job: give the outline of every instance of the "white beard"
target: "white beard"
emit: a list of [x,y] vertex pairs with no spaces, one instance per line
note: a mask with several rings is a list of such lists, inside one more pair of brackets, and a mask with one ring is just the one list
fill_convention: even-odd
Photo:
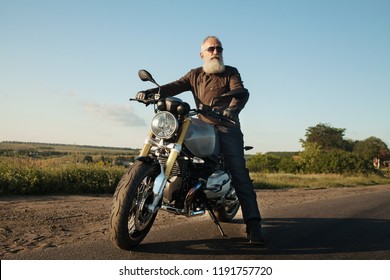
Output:
[[219,59],[214,59],[212,58],[208,60],[204,60],[203,70],[208,74],[214,74],[221,73],[225,71],[225,67],[222,56],[221,58],[220,56]]

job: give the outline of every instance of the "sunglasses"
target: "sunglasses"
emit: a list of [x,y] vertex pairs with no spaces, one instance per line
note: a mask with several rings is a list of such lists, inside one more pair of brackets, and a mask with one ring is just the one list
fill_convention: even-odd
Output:
[[217,53],[221,53],[223,52],[223,48],[220,46],[211,46],[204,50],[205,52],[206,50],[211,53],[213,53],[216,49]]

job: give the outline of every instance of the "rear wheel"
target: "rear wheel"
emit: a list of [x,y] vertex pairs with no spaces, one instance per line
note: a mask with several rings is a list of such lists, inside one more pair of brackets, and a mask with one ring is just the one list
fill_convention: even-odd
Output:
[[154,197],[152,189],[156,175],[155,166],[138,161],[131,166],[127,173],[123,175],[118,185],[113,197],[111,214],[110,219],[110,234],[112,243],[119,248],[125,250],[129,250],[139,245],[148,233],[153,224],[157,213],[152,213],[148,211],[148,207],[153,201]]
[[228,222],[232,220],[235,216],[240,208],[240,204],[234,189],[232,189],[226,196],[223,200],[220,206],[221,207],[216,208],[214,212],[219,222]]

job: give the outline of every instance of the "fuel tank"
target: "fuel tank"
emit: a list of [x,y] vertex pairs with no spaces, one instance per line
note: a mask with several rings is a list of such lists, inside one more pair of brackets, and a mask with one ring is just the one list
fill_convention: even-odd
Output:
[[219,154],[219,143],[216,130],[213,126],[193,117],[190,126],[184,141],[184,145],[189,149],[191,153],[197,157],[202,158],[210,157],[210,156]]

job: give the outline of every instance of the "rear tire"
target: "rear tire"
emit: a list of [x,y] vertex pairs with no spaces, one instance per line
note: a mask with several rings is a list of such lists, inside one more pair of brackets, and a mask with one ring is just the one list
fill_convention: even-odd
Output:
[[218,221],[221,222],[230,222],[234,218],[238,211],[240,207],[240,203],[239,202],[236,194],[234,190],[233,190],[230,195],[228,194],[226,198],[224,200],[221,206],[215,209],[214,211]]
[[110,235],[112,243],[117,247],[124,250],[130,250],[140,244],[147,234],[152,226],[157,214],[149,212],[147,206],[151,204],[154,198],[152,189],[157,172],[155,167],[149,164],[137,160],[122,177],[117,187],[113,197],[109,228],[110,228]]

